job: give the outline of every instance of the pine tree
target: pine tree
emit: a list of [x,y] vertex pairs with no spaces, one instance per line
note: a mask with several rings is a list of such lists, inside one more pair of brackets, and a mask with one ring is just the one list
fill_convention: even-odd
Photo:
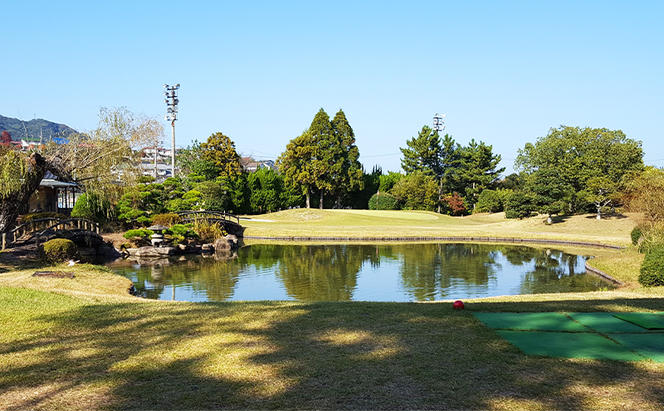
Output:
[[407,175],[415,171],[421,171],[438,178],[442,175],[441,155],[442,149],[440,138],[437,130],[433,130],[427,126],[423,126],[417,137],[414,137],[407,141],[407,148],[400,148],[403,155],[401,163],[402,167]]
[[500,173],[504,171],[504,168],[497,169],[501,156],[492,154],[492,146],[480,141],[478,144],[473,138],[468,146],[461,147],[458,152],[459,157],[458,161],[458,165],[452,178],[453,184],[459,193],[464,192],[464,197],[468,203],[473,205],[477,202],[477,197],[485,188],[493,188],[498,180]]

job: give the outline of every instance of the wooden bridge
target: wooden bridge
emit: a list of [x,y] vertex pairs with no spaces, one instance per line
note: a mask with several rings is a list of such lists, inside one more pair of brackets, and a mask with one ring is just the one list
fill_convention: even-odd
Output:
[[39,242],[44,237],[48,237],[53,236],[59,233],[86,232],[94,233],[99,235],[101,230],[99,223],[83,218],[70,218],[66,219],[50,218],[44,218],[42,219],[35,219],[20,225],[8,232],[2,234],[2,250],[11,247],[27,244],[33,242]]
[[212,211],[202,210],[200,211],[182,211],[177,213],[180,217],[182,223],[192,223],[198,221],[205,221],[211,224],[221,224],[228,233],[240,237],[245,229],[240,225],[239,216],[219,211]]

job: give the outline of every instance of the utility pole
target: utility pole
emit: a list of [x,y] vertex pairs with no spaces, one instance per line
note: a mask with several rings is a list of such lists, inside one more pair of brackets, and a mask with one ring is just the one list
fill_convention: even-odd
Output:
[[433,119],[433,128],[434,130],[439,132],[439,135],[445,128],[445,119],[446,115],[444,114],[435,113]]
[[172,142],[171,165],[171,169],[172,177],[175,177],[175,122],[177,119],[178,105],[179,101],[177,97],[177,91],[181,84],[177,84],[174,86],[169,86],[168,84],[164,84],[165,92],[166,99],[165,100],[167,107],[166,120],[171,122],[172,132]]

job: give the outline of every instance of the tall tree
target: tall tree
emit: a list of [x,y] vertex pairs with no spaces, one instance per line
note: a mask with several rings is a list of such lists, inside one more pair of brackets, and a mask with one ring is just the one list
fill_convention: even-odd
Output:
[[220,171],[213,162],[203,157],[204,150],[201,143],[197,141],[195,141],[188,147],[179,151],[176,159],[178,168],[181,170],[182,175],[188,176],[192,174],[203,177],[206,180],[212,180],[219,176]]
[[279,170],[284,176],[286,184],[291,187],[299,187],[306,200],[306,207],[310,209],[310,195],[316,183],[316,176],[314,168],[314,164],[317,148],[309,129],[299,136],[291,140],[288,144],[285,151],[278,158],[277,163]]
[[241,174],[242,168],[240,161],[240,157],[236,151],[234,142],[227,136],[220,132],[216,132],[209,137],[206,142],[201,144],[202,154],[203,159],[212,163],[218,169],[220,177],[231,178]]
[[[575,192],[580,192],[588,189],[588,182],[591,178],[604,177],[615,183],[619,182],[626,173],[637,172],[643,169],[643,153],[640,141],[629,139],[621,130],[609,130],[605,128],[585,128],[562,126],[555,129],[551,129],[546,136],[538,138],[534,144],[528,143],[519,151],[515,164],[516,168],[531,173],[540,169],[547,169],[558,175],[564,182],[572,186]],[[572,207],[572,212],[577,211],[586,204],[573,198]]]
[[417,137],[414,137],[407,141],[407,148],[399,148],[403,155],[401,165],[405,173],[409,174],[415,171],[421,171],[438,178],[442,175],[443,166],[441,160],[442,147],[440,138],[437,130],[433,130],[427,126],[423,126]]
[[337,155],[331,167],[332,191],[336,195],[337,207],[341,206],[342,196],[347,195],[349,192],[362,189],[364,185],[362,164],[359,161],[359,150],[356,145],[354,132],[347,119],[344,112],[340,109],[331,122],[331,126],[333,135],[333,143],[339,147],[330,147],[333,153]]
[[324,194],[330,192],[335,189],[335,181],[341,173],[342,166],[336,161],[342,156],[340,144],[336,140],[328,114],[321,108],[315,116],[309,128],[309,132],[313,140],[315,148],[312,166],[315,187],[320,191],[319,208],[323,209]]
[[547,223],[551,224],[553,215],[566,213],[573,191],[572,187],[559,178],[557,174],[550,170],[544,169],[535,171],[530,177],[526,189],[534,194],[533,200],[538,212],[547,214]]
[[460,193],[464,193],[464,197],[468,203],[473,205],[476,203],[478,195],[485,189],[494,187],[499,179],[499,175],[506,169],[497,167],[501,159],[500,155],[492,153],[492,146],[480,141],[479,143],[472,139],[468,145],[460,148],[458,151],[458,166],[451,177],[453,184]]

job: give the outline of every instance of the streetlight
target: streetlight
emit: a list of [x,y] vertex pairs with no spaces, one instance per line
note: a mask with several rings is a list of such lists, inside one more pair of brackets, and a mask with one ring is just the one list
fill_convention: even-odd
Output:
[[175,177],[175,122],[177,119],[178,105],[179,101],[177,97],[177,91],[181,84],[177,84],[174,86],[169,86],[168,84],[164,84],[165,92],[165,101],[167,106],[167,110],[165,118],[166,120],[171,122],[172,130],[172,145],[171,168],[172,177]]
[[436,113],[433,118],[433,128],[435,131],[442,132],[445,128],[445,122],[444,120],[446,116],[447,115],[443,114]]

